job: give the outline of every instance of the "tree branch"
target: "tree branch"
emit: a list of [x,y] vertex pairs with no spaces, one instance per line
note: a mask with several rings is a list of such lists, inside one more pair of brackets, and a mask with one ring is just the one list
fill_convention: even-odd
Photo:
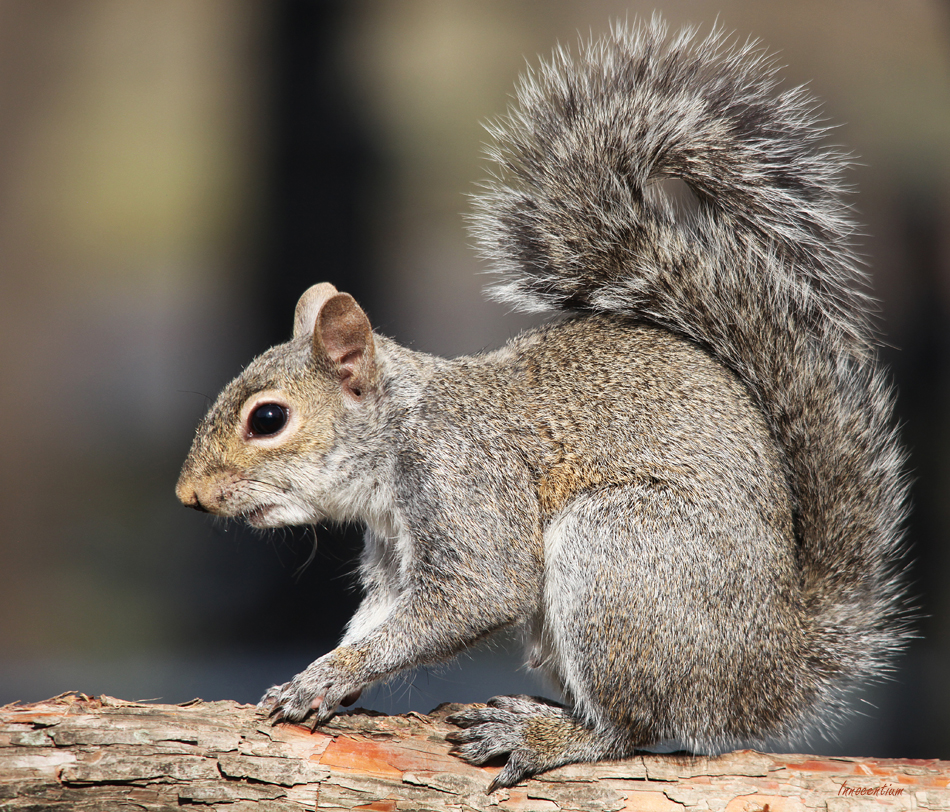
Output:
[[36,704],[0,708],[0,810],[177,810],[183,805],[229,812],[295,812],[318,809],[408,810],[559,810],[681,812],[696,809],[735,812],[802,812],[813,809],[834,812],[862,809],[950,809],[950,762],[837,758],[736,752],[716,757],[646,755],[621,762],[573,765],[552,771],[515,788],[486,796],[484,791],[498,767],[472,767],[451,756],[444,735],[452,729],[442,719],[460,706],[442,706],[430,715],[387,716],[359,710],[337,717],[314,732],[294,724],[271,725],[250,706],[197,700],[180,706],[129,702],[111,698],[69,694]]

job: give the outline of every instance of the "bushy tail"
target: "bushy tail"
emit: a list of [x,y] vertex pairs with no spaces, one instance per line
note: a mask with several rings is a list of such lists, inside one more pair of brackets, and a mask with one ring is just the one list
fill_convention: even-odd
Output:
[[[879,674],[906,637],[900,562],[906,488],[903,457],[892,418],[893,394],[878,363],[862,276],[850,243],[855,229],[841,195],[847,156],[819,144],[825,133],[812,98],[800,88],[778,92],[773,62],[751,45],[729,45],[718,31],[702,41],[691,30],[671,38],[657,20],[634,29],[619,25],[605,39],[583,46],[577,58],[559,49],[551,61],[522,79],[516,107],[491,129],[496,172],[477,200],[472,229],[500,277],[493,295],[521,310],[622,312],[691,338],[736,372],[754,395],[783,451],[796,506],[796,531],[810,624],[810,669],[817,695],[836,704],[842,682]],[[659,182],[669,177],[684,180],[698,202],[691,210],[669,204]]]

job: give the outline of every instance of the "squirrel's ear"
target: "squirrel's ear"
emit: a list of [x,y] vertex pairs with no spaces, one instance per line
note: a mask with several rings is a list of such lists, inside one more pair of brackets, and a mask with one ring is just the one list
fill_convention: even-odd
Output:
[[337,293],[323,302],[317,315],[313,335],[314,354],[325,356],[337,372],[342,386],[350,396],[359,399],[373,384],[375,377],[375,347],[370,323],[366,315],[349,293]]
[[298,301],[295,311],[293,337],[296,338],[302,335],[312,336],[318,315],[325,302],[339,292],[332,284],[324,282],[314,285],[304,292]]

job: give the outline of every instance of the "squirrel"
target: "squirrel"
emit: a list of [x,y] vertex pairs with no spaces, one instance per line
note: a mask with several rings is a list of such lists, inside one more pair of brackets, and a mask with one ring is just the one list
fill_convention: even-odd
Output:
[[[474,765],[508,755],[489,792],[563,764],[625,757],[657,743],[675,742],[696,752],[832,730],[855,684],[885,676],[910,635],[904,578],[905,460],[892,415],[894,393],[881,362],[843,178],[851,158],[826,144],[815,100],[803,88],[780,89],[774,59],[754,44],[737,45],[718,29],[702,38],[692,28],[673,36],[656,17],[649,23],[613,25],[606,37],[582,42],[576,56],[563,49],[522,77],[513,109],[489,126],[493,172],[475,200],[472,230],[498,278],[492,295],[517,309],[555,315],[499,349],[449,360],[407,349],[377,332],[353,297],[324,282],[308,289],[296,305],[292,339],[263,353],[225,388],[200,424],[176,488],[184,505],[265,528],[330,521],[361,522],[366,530],[359,575],[365,595],[337,647],[260,701],[275,720],[324,722],[368,685],[420,664],[443,661],[505,626],[524,630],[528,663],[553,678],[564,704],[527,696],[498,697],[454,714],[453,752]],[[660,181],[684,181],[696,199],[691,209],[672,203]]]

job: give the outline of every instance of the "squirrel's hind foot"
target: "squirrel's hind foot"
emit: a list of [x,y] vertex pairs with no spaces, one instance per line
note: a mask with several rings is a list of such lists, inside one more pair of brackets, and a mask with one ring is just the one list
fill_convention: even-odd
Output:
[[540,698],[525,696],[499,696],[489,700],[487,707],[462,711],[446,718],[448,722],[464,729],[460,732],[449,734],[446,739],[453,744],[452,753],[472,764],[481,765],[494,758],[508,754],[507,763],[488,788],[488,794],[501,787],[510,787],[539,773],[568,763],[592,761],[615,755],[612,737],[599,733],[572,716],[569,710]]

